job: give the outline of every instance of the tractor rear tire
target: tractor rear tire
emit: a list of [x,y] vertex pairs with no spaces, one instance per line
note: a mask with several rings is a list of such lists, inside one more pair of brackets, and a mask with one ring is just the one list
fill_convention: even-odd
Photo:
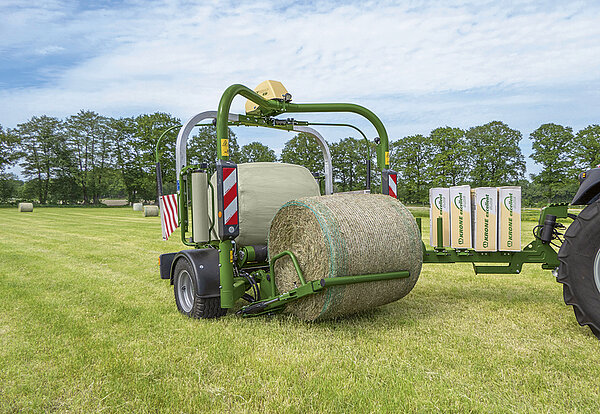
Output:
[[220,308],[220,297],[213,297],[209,298],[201,297],[197,294],[198,290],[198,282],[193,271],[192,266],[187,259],[183,258],[178,260],[175,266],[173,283],[174,289],[175,300],[178,310],[183,314],[189,317],[199,319],[204,319],[217,318],[226,315],[227,309]]
[[565,234],[565,240],[560,249],[558,255],[560,263],[558,270],[557,281],[563,284],[563,293],[565,304],[572,305],[578,323],[582,326],[588,325],[595,336],[600,340],[600,202],[595,202],[585,207],[582,211],[568,228]]

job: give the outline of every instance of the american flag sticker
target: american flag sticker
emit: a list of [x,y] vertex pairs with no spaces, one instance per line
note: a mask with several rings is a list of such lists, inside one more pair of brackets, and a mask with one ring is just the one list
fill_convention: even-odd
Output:
[[160,197],[161,211],[161,221],[163,240],[167,241],[169,237],[178,226],[178,213],[177,194],[168,194]]

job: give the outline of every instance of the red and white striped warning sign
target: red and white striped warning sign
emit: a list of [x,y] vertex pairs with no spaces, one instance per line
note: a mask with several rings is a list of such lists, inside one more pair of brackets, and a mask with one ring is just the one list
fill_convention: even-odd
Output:
[[389,195],[395,198],[397,198],[397,174],[391,172],[388,177],[388,181]]
[[171,194],[165,195],[160,197],[161,205],[161,221],[163,240],[167,240],[172,233],[178,226],[178,213],[177,194]]
[[236,168],[223,167],[223,195],[224,201],[223,205],[224,209],[224,219],[223,221],[225,225],[238,225],[238,209],[237,186],[237,175]]

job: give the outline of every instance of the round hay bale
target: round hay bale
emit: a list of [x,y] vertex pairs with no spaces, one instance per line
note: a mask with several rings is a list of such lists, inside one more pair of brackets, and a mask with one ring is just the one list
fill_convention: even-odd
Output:
[[143,204],[141,203],[133,203],[133,211],[143,211]]
[[33,212],[33,203],[19,203],[18,206],[18,211],[21,212]]
[[159,207],[154,205],[143,206],[143,212],[144,217],[155,217],[159,215]]
[[[311,321],[331,318],[358,312],[395,301],[405,296],[412,290],[419,276],[423,260],[422,241],[415,219],[405,206],[394,198],[379,194],[345,194],[339,195],[308,197],[288,202],[278,211],[271,224],[268,243],[269,256],[273,257],[282,251],[289,250],[296,255],[306,281],[343,276],[374,274],[408,270],[411,275],[407,278],[328,287],[320,293],[308,296],[289,304],[286,309],[301,319]],[[285,255],[275,263],[275,281],[280,294],[301,285],[290,258]]]

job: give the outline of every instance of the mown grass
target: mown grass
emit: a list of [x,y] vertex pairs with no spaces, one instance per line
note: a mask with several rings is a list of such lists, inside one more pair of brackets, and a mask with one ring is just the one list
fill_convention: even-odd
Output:
[[[284,315],[249,319],[231,316],[215,321],[190,320],[177,314],[169,282],[158,279],[157,258],[160,253],[182,249],[177,237],[162,243],[158,218],[146,218],[128,209],[69,209],[37,208],[33,214],[17,213],[16,209],[0,209],[0,412],[291,412],[598,412],[599,403],[600,354],[598,340],[576,323],[571,308],[563,305],[561,288],[549,272],[528,264],[521,275],[476,276],[469,265],[426,265],[414,291],[404,299],[364,315],[318,324],[307,324]],[[533,221],[523,225],[523,242],[529,242]],[[428,220],[423,220],[425,238],[428,231]]]

